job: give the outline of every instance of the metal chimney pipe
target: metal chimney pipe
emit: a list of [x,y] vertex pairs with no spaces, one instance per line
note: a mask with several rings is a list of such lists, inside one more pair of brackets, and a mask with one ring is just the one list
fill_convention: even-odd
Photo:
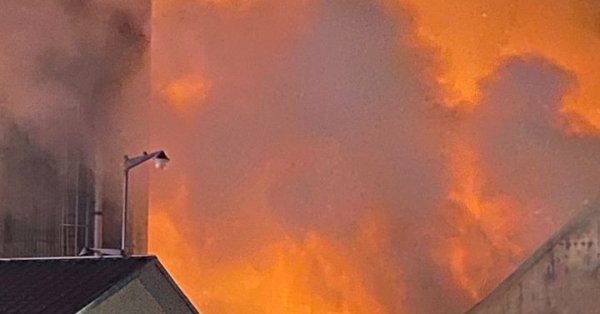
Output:
[[125,156],[125,168],[124,172],[123,193],[122,215],[121,242],[121,251],[124,256],[128,253],[126,251],[127,247],[127,235],[128,213],[128,194],[129,174],[129,170],[127,167],[127,156]]
[[95,198],[94,211],[94,242],[93,247],[98,249],[103,247],[103,190],[102,177],[101,172],[97,170],[94,179]]

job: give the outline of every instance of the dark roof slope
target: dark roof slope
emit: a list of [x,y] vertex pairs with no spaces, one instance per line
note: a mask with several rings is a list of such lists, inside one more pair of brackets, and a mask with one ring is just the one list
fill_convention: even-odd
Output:
[[137,257],[90,257],[68,258],[28,259],[10,259],[0,260],[0,313],[57,313],[75,313],[99,297],[110,288],[121,283],[126,284],[129,280],[137,275],[142,267],[151,262],[156,262],[156,257],[150,256],[141,256]]

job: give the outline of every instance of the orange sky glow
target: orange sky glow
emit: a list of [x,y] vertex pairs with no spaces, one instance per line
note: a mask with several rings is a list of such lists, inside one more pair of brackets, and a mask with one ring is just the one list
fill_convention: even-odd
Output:
[[[164,137],[174,161],[166,179],[151,181],[150,252],[155,252],[202,313],[419,313],[419,309],[460,314],[491,290],[569,215],[570,208],[555,207],[542,198],[562,177],[596,163],[582,152],[583,163],[569,157],[543,160],[539,167],[561,164],[559,171],[531,181],[531,194],[510,189],[510,183],[523,184],[521,177],[486,157],[511,146],[494,137],[495,128],[511,127],[511,114],[491,108],[509,97],[550,109],[553,93],[530,96],[510,84],[526,75],[548,77],[548,90],[556,90],[559,106],[543,126],[547,142],[541,143],[522,123],[510,130],[535,139],[515,146],[518,153],[523,146],[530,155],[509,156],[517,167],[548,156],[547,147],[586,149],[583,140],[596,138],[600,129],[600,54],[600,6],[595,1],[479,0],[458,3],[444,0],[360,0],[354,5],[341,0],[326,4],[319,0],[154,0],[152,54],[155,113],[174,130]],[[398,158],[403,166],[440,164],[441,175],[432,179],[411,178],[406,186],[387,177],[386,169],[393,173]],[[364,48],[352,36],[354,29],[373,45],[381,44],[390,54]],[[404,199],[431,199],[424,210]],[[416,156],[396,151],[397,146],[412,147],[414,137]],[[567,206],[581,203],[580,195],[569,195]],[[522,118],[535,130],[540,124],[533,118]],[[364,22],[361,17],[383,20],[382,25]],[[400,108],[407,103],[416,106],[415,113]],[[374,102],[383,114],[367,111]],[[431,180],[438,183],[431,195],[427,193]],[[425,304],[436,294],[445,300]],[[409,134],[397,141],[388,134]],[[371,71],[384,58],[386,67]],[[319,60],[327,60],[326,70],[319,69]],[[440,284],[428,291],[428,280]],[[327,102],[339,105],[328,112]],[[158,188],[167,179],[171,188]],[[344,39],[354,43],[348,50]],[[395,196],[403,188],[409,193]]]

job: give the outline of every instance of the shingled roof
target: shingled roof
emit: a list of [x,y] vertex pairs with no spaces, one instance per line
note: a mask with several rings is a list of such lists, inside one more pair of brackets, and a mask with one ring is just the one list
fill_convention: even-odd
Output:
[[101,298],[106,298],[106,294],[112,294],[138,276],[143,268],[150,264],[157,266],[171,286],[177,291],[190,308],[192,313],[196,311],[187,299],[175,285],[154,256],[135,256],[133,257],[87,257],[65,258],[25,259],[0,259],[0,313],[76,313]]

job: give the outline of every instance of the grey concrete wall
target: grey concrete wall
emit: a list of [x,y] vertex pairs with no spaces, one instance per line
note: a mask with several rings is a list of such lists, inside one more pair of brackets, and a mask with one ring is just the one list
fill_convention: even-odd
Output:
[[570,313],[600,313],[600,221],[598,213],[585,218],[574,229],[558,237],[545,249],[541,253],[531,265],[526,264],[518,270],[480,303],[467,313],[472,314],[517,314],[542,313],[547,314]]

